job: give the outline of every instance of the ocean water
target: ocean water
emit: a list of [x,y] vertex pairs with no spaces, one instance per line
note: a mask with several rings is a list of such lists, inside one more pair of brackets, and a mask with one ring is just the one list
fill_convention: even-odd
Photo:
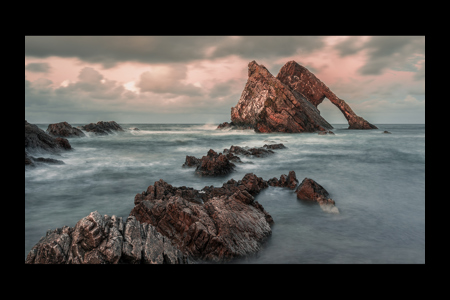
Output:
[[[42,154],[41,156],[64,160],[65,165],[45,165],[25,170],[25,257],[31,249],[48,230],[64,226],[73,226],[92,211],[126,218],[134,206],[134,196],[161,179],[175,186],[186,186],[198,189],[211,185],[220,186],[230,178],[239,179],[251,172],[266,180],[294,170],[300,183],[305,177],[314,179],[328,191],[336,203],[339,214],[323,211],[319,205],[298,200],[292,189],[271,187],[262,191],[256,198],[273,217],[272,235],[263,245],[262,250],[254,257],[233,261],[233,263],[264,264],[425,264],[425,125],[397,124],[376,124],[380,130],[348,130],[346,124],[332,124],[335,135],[320,136],[316,133],[288,134],[259,134],[249,130],[215,130],[216,124],[120,124],[126,131],[104,136],[90,136],[79,138],[68,138],[74,150],[55,155]],[[182,168],[186,155],[201,157],[210,149],[220,152],[232,145],[259,147],[270,143],[283,143],[288,149],[275,150],[276,154],[263,158],[241,158],[246,164],[238,164],[235,172],[223,177],[198,177],[192,168]],[[35,124],[45,131],[48,124]],[[137,127],[141,131],[130,131],[130,127]],[[386,129],[393,134],[382,134]]]

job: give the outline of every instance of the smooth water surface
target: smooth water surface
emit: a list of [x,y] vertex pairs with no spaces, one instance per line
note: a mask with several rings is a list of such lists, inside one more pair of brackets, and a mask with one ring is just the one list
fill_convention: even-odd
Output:
[[[300,182],[306,177],[314,179],[326,189],[335,201],[340,214],[324,212],[319,205],[299,201],[291,189],[270,187],[264,190],[255,198],[273,216],[272,234],[256,257],[236,261],[233,263],[297,263],[301,264],[336,263],[425,263],[425,125],[377,125],[379,130],[348,130],[346,124],[334,124],[333,135],[322,136],[315,133],[289,134],[259,134],[249,130],[215,130],[217,125],[149,124],[120,124],[126,131],[104,136],[89,136],[81,138],[68,138],[74,150],[55,155],[30,154],[63,160],[65,165],[43,165],[25,170],[25,257],[47,230],[65,226],[72,226],[95,209],[101,214],[116,215],[126,218],[134,205],[134,196],[161,179],[175,186],[186,186],[198,189],[211,185],[220,186],[230,178],[237,180],[251,172],[267,180],[294,170]],[[223,177],[198,177],[192,168],[182,168],[186,155],[202,158],[210,148],[219,153],[233,145],[259,147],[271,143],[283,143],[288,149],[275,150],[276,154],[263,158],[241,158],[246,164],[238,164],[235,172]],[[37,124],[41,129],[46,130],[48,124]],[[141,131],[130,131],[130,127],[137,127]],[[382,134],[386,129],[393,134]]]

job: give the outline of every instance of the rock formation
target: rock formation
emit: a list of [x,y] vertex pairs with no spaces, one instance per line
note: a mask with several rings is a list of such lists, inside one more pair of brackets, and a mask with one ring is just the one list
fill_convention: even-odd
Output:
[[[250,172],[238,181],[231,179],[218,188],[213,186],[205,187],[201,190],[183,187],[175,187],[161,180],[156,182],[145,191],[135,196],[135,206],[129,216],[135,216],[138,221],[155,226],[158,232],[167,237],[185,254],[195,259],[221,262],[253,254],[260,250],[261,244],[271,233],[272,218],[254,198],[261,190],[268,187],[268,182]],[[291,171],[290,175],[295,179],[295,172]]]
[[263,147],[253,148],[243,147],[231,145],[230,149],[224,149],[223,153],[228,155],[229,154],[260,157],[264,157],[271,154],[272,154],[276,153],[270,149],[278,149],[287,148],[282,144],[275,144],[269,145],[265,144]]
[[325,97],[329,99],[343,114],[347,120],[349,125],[349,129],[377,129],[377,127],[371,124],[361,117],[357,116],[346,102],[338,97],[321,81],[312,73],[307,69],[294,61],[289,61],[281,68],[277,76],[278,79],[293,90],[303,95],[316,107],[321,103],[322,103]]
[[63,138],[56,138],[49,135],[44,131],[35,125],[28,123],[25,119],[25,149],[31,150],[33,149],[55,153],[61,150],[67,150],[71,149],[71,146],[67,139]]
[[28,123],[25,119],[25,166],[36,166],[36,162],[40,163],[63,164],[65,163],[60,160],[52,159],[53,158],[34,157],[29,154],[29,152],[40,152],[38,153],[46,152],[50,154],[55,154],[61,151],[73,149],[67,139],[58,137],[58,138],[53,137],[48,134],[44,131],[35,125]]
[[327,135],[327,134],[331,135],[335,135],[334,132],[330,131],[322,131],[317,134],[322,135]]
[[30,251],[25,261],[26,264],[116,264],[120,263],[137,264],[174,264],[189,263],[188,258],[184,255],[165,237],[156,231],[155,227],[149,224],[142,224],[132,216],[128,217],[125,222],[119,217],[106,215],[102,217],[96,210],[79,221],[73,228],[66,226],[53,230],[49,230]]
[[105,122],[101,121],[100,121],[96,123],[91,123],[83,126],[79,126],[77,127],[81,129],[88,132],[92,132],[96,134],[97,135],[106,135],[111,133],[115,131],[124,131],[121,126],[114,121]]
[[338,209],[335,206],[335,201],[329,197],[329,193],[319,184],[315,181],[311,179],[305,178],[298,187],[295,191],[298,199],[317,202],[323,210],[335,213],[339,213]]
[[284,174],[280,176],[280,180],[275,177],[267,181],[269,186],[283,187],[287,187],[290,189],[295,189],[299,182],[296,177],[296,175],[294,171],[290,171],[288,175]]
[[207,154],[200,159],[196,158],[193,156],[186,156],[186,160],[182,167],[196,167],[195,171],[198,175],[203,176],[218,176],[225,175],[233,171],[235,166],[230,160],[240,161],[239,157],[237,157],[231,154],[227,155],[223,155],[222,153],[218,153],[211,149],[210,149]]
[[237,126],[254,128],[256,132],[266,133],[271,132],[311,132],[328,130],[333,128],[326,120],[321,117],[317,107],[326,97],[339,108],[349,122],[349,129],[372,129],[376,127],[354,113],[345,101],[339,98],[324,84],[305,68],[293,61],[286,63],[275,78],[264,66],[253,61],[248,64],[248,79],[246,85],[236,106],[231,109],[231,123],[226,122],[219,125],[218,129]]
[[59,122],[61,123],[49,124],[49,125],[46,131],[49,135],[57,137],[65,137],[63,138],[72,137],[83,137],[86,135],[79,129],[71,126],[69,123],[65,122]]

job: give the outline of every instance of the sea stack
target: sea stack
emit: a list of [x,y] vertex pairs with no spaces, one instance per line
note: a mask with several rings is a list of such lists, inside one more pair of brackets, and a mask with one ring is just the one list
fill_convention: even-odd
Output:
[[248,80],[239,100],[236,106],[231,109],[231,120],[233,125],[252,128],[257,132],[267,133],[272,132],[283,132],[292,133],[326,131],[333,128],[321,115],[317,107],[326,97],[339,108],[349,122],[349,129],[376,129],[376,127],[354,113],[345,101],[339,98],[322,82],[308,70],[294,61],[286,63],[275,78],[266,68],[252,60],[248,65]]

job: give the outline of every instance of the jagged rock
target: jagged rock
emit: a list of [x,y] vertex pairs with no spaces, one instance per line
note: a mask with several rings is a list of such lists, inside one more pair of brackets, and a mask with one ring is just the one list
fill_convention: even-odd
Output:
[[168,238],[185,254],[195,259],[208,260],[219,262],[227,261],[234,258],[253,254],[260,250],[261,244],[271,233],[272,218],[254,198],[261,190],[268,187],[267,181],[249,172],[239,181],[231,179],[218,188],[213,186],[205,187],[201,190],[183,187],[178,188],[160,180],[135,197],[135,206],[129,214],[142,223],[152,224],[162,235]]
[[318,203],[323,210],[328,212],[335,213],[339,213],[339,210],[335,206],[335,201],[329,197],[329,193],[319,184],[313,180],[308,178],[305,178],[295,191],[298,199],[309,201],[314,201]]
[[295,188],[299,182],[296,177],[296,175],[294,171],[290,171],[288,175],[284,174],[280,176],[280,180],[275,177],[267,181],[268,185],[272,186],[283,187],[287,187],[291,189],[295,189]]
[[121,126],[114,121],[105,122],[101,121],[100,121],[96,123],[92,123],[82,126],[77,126],[81,129],[88,132],[92,132],[96,134],[97,135],[106,135],[111,133],[115,131],[124,131]]
[[66,226],[53,230],[49,230],[46,235],[31,249],[26,259],[25,264],[88,264],[149,263],[153,264],[172,263],[188,263],[188,258],[184,255],[165,238],[150,224],[142,224],[133,217],[128,217],[124,225],[122,218],[106,215],[102,217],[96,210],[82,219],[72,228]]
[[283,149],[288,147],[284,146],[284,144],[280,143],[278,144],[266,144],[262,147],[264,147],[268,149]]
[[283,66],[275,78],[264,66],[253,61],[248,64],[248,80],[237,105],[231,109],[231,121],[236,126],[245,126],[253,128],[257,132],[267,133],[272,132],[311,132],[328,130],[333,128],[326,120],[321,117],[317,107],[326,97],[341,110],[349,123],[349,129],[371,129],[378,128],[355,114],[344,100],[340,99],[313,74],[305,68],[294,61],[290,61]]
[[300,65],[293,60],[286,63],[280,70],[276,78],[293,90],[303,95],[316,107],[321,103],[322,103],[325,97],[331,101],[343,113],[349,124],[349,129],[377,129],[377,127],[371,124],[362,118],[356,115],[345,101],[337,97],[328,87],[306,68]]
[[49,124],[49,125],[46,131],[50,135],[56,137],[83,137],[86,135],[79,129],[71,126],[69,123],[65,122],[59,122],[61,123]]
[[226,155],[231,154],[249,156],[263,157],[271,154],[275,153],[274,151],[263,148],[245,148],[238,146],[231,145],[230,149],[224,149],[223,153],[228,154]]
[[186,156],[186,158],[185,163],[181,166],[186,167],[191,167],[200,165],[201,161],[201,159],[196,158],[193,156]]
[[229,123],[228,122],[224,122],[224,123],[217,125],[219,126],[215,129],[220,129],[231,128],[233,126],[233,122]]
[[196,158],[193,156],[186,156],[186,162],[181,166],[185,167],[189,167],[196,166],[196,174],[203,176],[216,176],[225,175],[233,171],[235,166],[230,160],[240,162],[240,159],[232,154],[223,155],[222,153],[218,153],[211,149],[210,149],[207,154],[200,159]]
[[254,128],[256,132],[311,132],[333,128],[327,121],[320,116],[320,112],[302,95],[292,90],[271,74],[263,65],[258,65],[254,60],[248,64],[248,80],[240,99],[237,105],[231,109],[231,120],[234,124],[244,126],[250,126]]
[[326,134],[332,135],[336,135],[331,131],[322,131],[317,134],[322,135],[328,135]]
[[71,149],[71,146],[67,139],[63,138],[56,138],[51,136],[44,131],[33,124],[28,123],[25,119],[25,149],[31,150],[35,150],[46,151],[50,153],[56,153],[62,150],[66,150]]

